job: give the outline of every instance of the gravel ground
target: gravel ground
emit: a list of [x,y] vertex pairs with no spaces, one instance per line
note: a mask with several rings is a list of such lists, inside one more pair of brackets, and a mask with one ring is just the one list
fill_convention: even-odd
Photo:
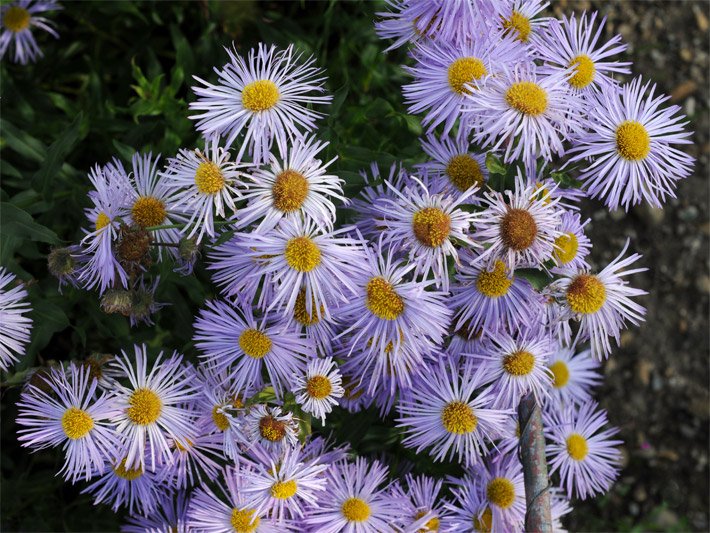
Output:
[[605,384],[598,396],[624,439],[624,467],[619,481],[607,497],[579,505],[568,525],[571,531],[627,529],[634,526],[639,530],[708,531],[708,425],[710,398],[708,391],[708,311],[710,284],[708,269],[710,224],[708,220],[708,160],[710,156],[708,70],[710,2],[699,2],[578,2],[558,1],[551,6],[556,15],[596,8],[608,17],[607,33],[620,33],[629,45],[634,74],[652,78],[690,118],[695,144],[687,149],[698,160],[694,174],[677,188],[677,199],[668,202],[663,210],[642,207],[609,213],[596,202],[589,202],[583,211],[593,220],[588,231],[597,252],[593,259],[602,266],[618,254],[626,239],[631,238],[631,248],[643,254],[643,261],[650,271],[635,276],[631,282],[650,293],[639,301],[648,308],[646,323],[623,334],[622,345],[604,366]]

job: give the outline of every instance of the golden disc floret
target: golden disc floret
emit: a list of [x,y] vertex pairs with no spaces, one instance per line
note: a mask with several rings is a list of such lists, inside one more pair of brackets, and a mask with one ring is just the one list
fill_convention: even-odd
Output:
[[452,157],[449,161],[446,167],[445,172],[451,182],[458,190],[463,192],[474,186],[482,187],[484,183],[484,176],[480,164],[474,158],[467,154],[459,154]]
[[486,492],[489,502],[503,509],[511,507],[515,500],[515,491],[513,483],[509,479],[502,477],[495,477],[487,484]]
[[503,19],[503,27],[509,32],[513,31],[517,32],[516,39],[522,42],[527,42],[529,38],[532,28],[529,18],[518,11],[514,10],[509,19]]
[[606,289],[604,285],[596,276],[588,274],[582,274],[575,277],[567,288],[566,297],[567,301],[573,312],[580,314],[593,314],[600,310],[606,301]]
[[28,10],[18,6],[9,6],[3,17],[3,25],[11,32],[16,33],[28,28],[30,24],[31,16]]
[[528,351],[520,350],[507,355],[503,358],[502,366],[507,373],[514,376],[523,376],[528,375],[533,371],[535,364],[535,356]]
[[588,444],[586,439],[581,435],[577,433],[571,433],[566,440],[567,452],[572,459],[576,461],[581,461],[585,459],[588,454]]
[[242,509],[240,510],[236,508],[232,510],[230,521],[235,533],[255,533],[260,523],[260,518],[255,515],[255,510],[251,509]]
[[650,143],[651,139],[649,134],[645,127],[638,121],[628,120],[623,122],[617,127],[615,137],[617,151],[621,157],[629,161],[639,161],[645,159],[650,152]]
[[300,272],[309,272],[321,264],[321,252],[319,247],[310,237],[304,236],[299,236],[289,240],[286,245],[284,254],[287,264],[292,268]]
[[477,418],[474,413],[472,408],[466,403],[459,401],[452,401],[447,404],[442,411],[441,416],[442,425],[447,432],[460,435],[466,434],[470,433],[476,429],[478,422]]
[[568,67],[575,67],[574,74],[568,81],[571,86],[577,89],[583,89],[592,83],[595,77],[596,69],[594,62],[588,55],[582,54],[572,59]]
[[266,416],[261,418],[259,422],[259,430],[262,437],[271,442],[281,441],[286,435],[286,423],[277,419],[271,415]]
[[309,183],[306,177],[301,173],[292,169],[288,169],[279,173],[276,177],[272,190],[273,202],[273,206],[280,211],[287,213],[296,211],[302,207],[308,195],[309,189]]
[[481,78],[487,74],[487,70],[482,60],[474,57],[463,57],[455,60],[448,68],[448,81],[449,85],[454,92],[458,94],[471,94],[471,90],[466,85]]
[[134,222],[142,227],[148,227],[160,225],[165,219],[167,212],[165,205],[162,201],[157,198],[150,196],[140,196],[134,203],[131,210],[131,215]]
[[332,392],[332,385],[329,379],[325,376],[320,375],[316,375],[311,377],[307,380],[306,387],[307,392],[310,397],[321,400],[325,398]]
[[126,469],[126,459],[123,459],[118,465],[114,466],[114,471],[116,475],[124,479],[129,481],[133,481],[137,479],[143,475],[143,469],[139,466],[133,469]]
[[360,498],[352,497],[344,501],[341,507],[341,512],[345,519],[351,522],[364,522],[370,517],[371,513],[370,507],[367,502]]
[[128,401],[130,406],[127,410],[127,415],[130,420],[136,424],[143,425],[148,425],[157,421],[161,414],[162,410],[162,402],[157,393],[150,389],[146,388],[137,388],[131,395]]
[[553,375],[553,386],[556,388],[561,388],[565,386],[568,382],[570,377],[569,367],[565,362],[561,360],[556,360],[549,368]]
[[404,301],[397,293],[393,285],[388,281],[381,277],[375,277],[370,279],[366,287],[366,305],[370,312],[379,318],[386,320],[396,320],[404,311]]
[[62,428],[68,439],[75,440],[80,439],[88,434],[94,426],[94,421],[90,414],[86,411],[76,407],[71,407],[64,412],[61,420]]
[[216,194],[222,190],[225,184],[225,180],[221,170],[217,164],[209,161],[201,162],[196,170],[194,180],[198,190],[201,194],[210,195]]
[[427,207],[414,213],[412,223],[412,228],[415,236],[419,242],[426,246],[433,248],[439,247],[447,240],[451,230],[451,220],[449,215],[439,208],[433,207]]
[[547,110],[548,104],[548,99],[546,91],[539,85],[530,81],[520,81],[512,84],[505,93],[505,100],[510,107],[525,115],[536,117],[543,114]]
[[247,328],[239,335],[239,345],[246,355],[254,359],[260,359],[268,354],[272,347],[272,340],[263,332],[253,328]]
[[95,223],[95,227],[96,231],[98,231],[109,225],[111,221],[109,217],[104,212],[100,212],[97,216]]
[[476,282],[476,287],[480,293],[489,298],[495,298],[505,296],[513,283],[513,279],[509,278],[506,272],[506,266],[502,261],[496,260],[492,270],[482,270],[478,275]]
[[553,253],[559,264],[564,265],[570,263],[577,255],[579,244],[577,237],[574,233],[570,232],[561,235],[555,239],[555,246]]
[[258,80],[246,85],[242,92],[242,103],[245,108],[255,113],[268,110],[275,106],[280,99],[280,93],[278,88],[274,82],[270,80]]
[[538,233],[537,225],[532,215],[527,210],[518,208],[510,208],[503,217],[500,224],[500,236],[505,246],[516,251],[522,251],[527,249],[533,244]]

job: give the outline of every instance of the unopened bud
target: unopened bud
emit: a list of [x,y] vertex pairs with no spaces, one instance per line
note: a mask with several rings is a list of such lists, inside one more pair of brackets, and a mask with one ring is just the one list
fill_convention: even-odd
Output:
[[102,296],[100,305],[103,311],[108,314],[119,313],[125,316],[129,316],[131,313],[133,301],[133,296],[131,291],[120,289],[110,289]]
[[74,271],[76,262],[72,254],[71,248],[68,247],[64,248],[56,248],[51,251],[48,257],[48,271],[54,276],[60,279],[71,275]]

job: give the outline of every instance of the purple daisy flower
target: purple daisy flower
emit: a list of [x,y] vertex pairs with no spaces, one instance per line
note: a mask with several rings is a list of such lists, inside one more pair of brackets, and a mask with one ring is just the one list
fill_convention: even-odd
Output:
[[655,84],[649,91],[650,81],[643,85],[639,76],[630,83],[623,85],[620,91],[596,91],[588,97],[588,110],[583,126],[586,131],[577,138],[570,162],[590,161],[578,176],[591,198],[599,198],[612,210],[621,206],[626,210],[644,200],[654,206],[660,207],[667,197],[675,198],[674,190],[679,180],[690,176],[695,159],[673,145],[691,144],[692,132],[684,131],[687,122],[678,105],[660,108],[671,97],[662,95],[654,98]]
[[558,266],[552,269],[553,273],[561,269],[582,269],[589,268],[586,258],[590,252],[592,247],[591,242],[588,237],[584,234],[584,228],[591,220],[587,219],[582,223],[580,214],[564,210],[561,213],[559,230],[562,234],[555,239],[555,248],[553,252],[553,258]]
[[293,138],[277,158],[275,154],[270,154],[267,167],[263,166],[252,170],[248,175],[249,180],[244,197],[250,203],[239,211],[238,227],[245,227],[253,222],[262,219],[254,231],[263,233],[277,226],[280,220],[285,217],[301,217],[331,229],[336,216],[336,209],[331,199],[337,199],[347,205],[348,200],[343,195],[342,186],[343,180],[332,174],[327,174],[328,168],[338,157],[324,163],[316,157],[330,143],[317,141],[314,136]]
[[121,527],[121,533],[189,533],[188,524],[187,512],[190,502],[190,498],[189,494],[182,490],[175,493],[165,491],[161,496],[155,508],[147,516],[137,515],[133,515],[129,517],[127,523]]
[[515,331],[538,320],[543,311],[543,299],[534,289],[528,281],[511,273],[499,258],[489,266],[476,261],[474,256],[466,254],[462,263],[457,267],[456,282],[452,287],[452,296],[449,303],[450,307],[456,310],[455,330],[465,330],[469,335],[478,333],[493,337],[499,330],[507,328],[511,331]]
[[320,419],[324,425],[326,414],[331,412],[333,407],[338,405],[338,399],[343,396],[342,378],[337,364],[329,357],[324,359],[312,359],[307,366],[306,373],[297,375],[294,380],[295,384],[292,390],[296,401],[304,411]]
[[383,199],[374,207],[381,217],[383,244],[390,244],[396,249],[402,249],[409,254],[409,261],[416,266],[412,276],[426,278],[432,273],[435,286],[445,292],[449,292],[449,280],[447,260],[451,256],[456,264],[460,261],[454,242],[464,244],[473,248],[478,246],[469,236],[470,225],[478,218],[476,214],[464,211],[458,207],[475,194],[476,189],[472,188],[456,197],[445,194],[432,194],[425,184],[413,177],[413,186],[398,190],[390,182],[385,183],[397,195],[395,200]]
[[202,531],[216,533],[278,533],[294,530],[286,520],[277,523],[266,515],[257,513],[255,509],[248,506],[244,489],[254,472],[247,467],[240,468],[226,467],[223,473],[227,488],[218,480],[217,485],[217,494],[207,485],[203,485],[196,489],[193,493],[188,510],[188,530],[193,531]]
[[539,0],[490,0],[487,4],[490,8],[489,21],[493,26],[514,38],[523,47],[529,42],[532,36],[546,26],[550,22],[550,17],[537,17],[550,3]]
[[173,458],[169,439],[185,442],[195,440],[192,413],[185,406],[194,396],[195,388],[189,367],[182,364],[182,356],[176,352],[167,360],[161,361],[164,352],[159,353],[152,367],[148,369],[146,345],[134,345],[135,361],[131,360],[124,350],[109,365],[123,373],[123,377],[129,380],[129,386],[116,383],[116,404],[118,412],[112,419],[120,436],[126,454],[122,463],[126,469],[144,469],[150,457],[150,469],[154,471],[159,463],[170,464]]
[[449,479],[453,484],[451,491],[453,498],[452,502],[447,502],[443,505],[450,515],[451,531],[469,531],[477,533],[498,533],[502,529],[492,529],[492,512],[479,486],[479,481],[467,476],[461,479]]
[[544,75],[532,64],[519,63],[513,68],[503,68],[499,75],[488,78],[484,88],[471,95],[466,95],[468,103],[465,109],[466,119],[477,132],[473,137],[484,148],[490,146],[492,150],[505,149],[504,160],[508,163],[518,159],[531,168],[539,156],[550,162],[554,155],[560,156],[565,153],[564,141],[580,131],[579,118],[581,114],[578,110],[581,105],[578,97],[571,93],[567,81],[570,71]]
[[251,444],[257,443],[270,452],[277,452],[298,446],[298,424],[292,413],[282,411],[281,406],[269,407],[264,404],[256,404],[250,408],[242,424],[242,429],[245,439]]
[[387,477],[388,469],[377,461],[368,462],[361,456],[351,463],[342,462],[332,465],[326,472],[329,497],[320,500],[318,507],[312,509],[303,522],[306,530],[322,533],[358,533],[366,531],[394,531],[401,520],[400,508],[407,501],[390,494],[384,484]]
[[397,407],[401,416],[397,420],[398,427],[404,428],[406,435],[402,443],[419,451],[430,447],[430,455],[437,461],[456,458],[467,466],[480,462],[482,456],[487,453],[486,443],[498,437],[505,420],[512,411],[488,408],[493,399],[488,390],[475,393],[483,384],[484,376],[480,371],[475,371],[471,365],[465,364],[460,368],[457,364],[448,366],[441,359],[437,365],[432,365],[430,372],[415,382],[410,392],[411,398],[403,397]]
[[573,494],[582,499],[607,492],[618,475],[621,456],[618,447],[623,441],[610,439],[619,432],[617,428],[601,429],[608,423],[606,411],[598,408],[598,403],[589,401],[578,407],[572,406],[565,409],[548,411],[545,423],[547,444],[547,453],[551,475],[559,470],[561,480],[566,489],[567,496],[571,498]]
[[230,388],[238,393],[247,394],[262,387],[264,383],[262,375],[265,370],[278,398],[291,387],[294,376],[304,370],[306,358],[312,351],[312,345],[298,334],[287,328],[283,320],[275,319],[265,315],[258,321],[253,315],[251,306],[238,303],[233,304],[223,301],[216,300],[206,302],[207,309],[202,309],[195,322],[195,332],[194,339],[201,359],[211,366],[214,373],[225,372],[231,383]]
[[[403,67],[415,80],[403,87],[403,95],[410,114],[426,113],[422,123],[431,132],[440,124],[444,124],[443,135],[448,134],[461,114],[466,104],[478,98],[482,86],[490,76],[494,75],[524,59],[523,49],[517,45],[513,39],[499,34],[488,36],[488,31],[481,28],[476,38],[466,40],[458,39],[453,42],[435,42],[417,43],[412,54],[416,61],[415,67]],[[466,30],[466,34],[476,34],[477,30],[475,26]]]
[[567,80],[573,92],[589,93],[596,89],[603,91],[618,92],[618,83],[609,74],[629,74],[630,62],[609,61],[605,59],[625,51],[629,46],[622,43],[620,35],[616,35],[605,43],[596,47],[604,27],[606,17],[603,18],[595,33],[594,25],[598,12],[594,11],[588,19],[585,12],[579,18],[572,16],[568,18],[563,16],[562,20],[551,19],[543,31],[536,33],[531,39],[536,57],[546,62],[541,68],[542,73],[568,72],[570,67],[574,66],[574,75]]
[[477,220],[474,239],[486,249],[477,257],[476,261],[487,260],[491,262],[497,259],[502,260],[509,270],[528,267],[537,268],[552,257],[555,249],[555,241],[560,235],[560,214],[557,205],[558,199],[552,199],[549,193],[545,195],[543,190],[526,184],[520,171],[517,176],[514,191],[507,190],[503,193],[492,191],[485,193],[482,202],[485,209]]
[[22,428],[18,430],[18,440],[25,446],[36,450],[63,445],[65,459],[59,474],[73,483],[82,478],[88,481],[96,471],[101,470],[118,445],[118,436],[109,421],[117,412],[113,396],[104,392],[95,398],[98,382],[90,376],[90,368],[72,364],[67,368],[51,369],[44,378],[41,387],[30,384],[24,389],[18,403],[18,415],[17,422]]
[[552,353],[552,347],[549,336],[543,328],[533,327],[522,329],[515,337],[503,330],[499,331],[484,348],[480,354],[470,354],[470,358],[475,361],[485,377],[482,384],[493,383],[491,394],[493,407],[516,408],[522,396],[529,392],[533,393],[539,405],[545,397],[549,396],[553,375],[546,365]]
[[598,371],[600,363],[591,357],[591,350],[587,349],[575,354],[575,350],[560,345],[557,350],[553,351],[547,365],[553,376],[552,398],[557,406],[566,406],[570,404],[581,404],[591,399],[591,389],[599,385],[603,379]]
[[643,290],[630,287],[624,277],[636,273],[646,271],[646,268],[623,270],[641,258],[639,253],[622,259],[630,243],[628,239],[620,254],[598,274],[591,274],[588,269],[562,271],[562,277],[548,286],[549,294],[563,306],[559,320],[575,319],[581,324],[574,345],[580,340],[590,339],[592,356],[598,359],[606,358],[612,352],[609,337],[613,337],[618,345],[620,341],[620,331],[627,320],[636,326],[644,320],[645,308],[635,302],[630,298],[646,294]]
[[[293,320],[290,326],[296,333],[305,335],[306,339],[312,343],[316,351],[322,355],[328,355],[332,353],[333,349],[333,340],[336,335],[335,327],[337,322],[336,317],[332,317],[329,321],[325,317],[321,318],[315,313],[308,313],[306,305],[306,292],[304,288],[301,288],[296,299],[292,316]],[[312,300],[312,309],[316,308],[317,304]]]
[[0,9],[0,16],[2,23],[0,30],[0,60],[4,57],[11,47],[14,48],[13,62],[25,65],[35,61],[43,55],[32,32],[33,27],[42,30],[59,39],[58,33],[54,29],[54,23],[39,14],[63,9],[55,0],[17,0],[3,5]]
[[205,135],[217,134],[226,139],[226,144],[229,148],[240,134],[245,132],[237,158],[240,159],[248,147],[256,165],[266,160],[274,138],[281,153],[285,152],[288,140],[298,137],[301,130],[314,131],[316,121],[323,114],[306,107],[310,104],[324,104],[331,101],[331,95],[316,96],[312,93],[322,93],[325,77],[319,77],[323,71],[314,66],[315,58],[311,57],[302,62],[302,53],[295,53],[293,44],[279,52],[275,46],[268,47],[260,42],[258,49],[251,49],[246,60],[234,50],[226,49],[230,60],[222,70],[214,69],[219,78],[218,84],[211,84],[195,76],[195,80],[204,85],[192,87],[198,99],[189,105],[196,113],[189,118],[197,120],[197,129]]
[[177,440],[172,438],[169,444],[172,450],[172,459],[159,471],[158,480],[179,489],[186,489],[204,482],[213,481],[219,475],[220,464],[216,459],[223,458],[223,439],[221,434],[211,433],[197,429],[193,439]]
[[15,362],[19,361],[18,356],[25,355],[26,346],[29,341],[33,320],[23,314],[31,311],[30,303],[26,300],[28,296],[28,292],[23,284],[19,284],[9,289],[10,284],[15,282],[17,276],[7,271],[4,267],[0,267],[0,370],[7,371]]
[[441,497],[443,481],[426,476],[414,476],[409,473],[406,477],[406,495],[411,502],[414,513],[405,525],[404,532],[425,532],[452,531],[453,525],[450,521],[450,512],[445,508],[446,501]]

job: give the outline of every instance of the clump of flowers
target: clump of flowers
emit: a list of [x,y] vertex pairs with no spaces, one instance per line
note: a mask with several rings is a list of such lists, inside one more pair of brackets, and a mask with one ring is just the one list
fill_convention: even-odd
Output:
[[[60,472],[69,482],[85,482],[96,502],[130,511],[126,532],[146,529],[180,531],[510,531],[524,528],[525,496],[518,448],[517,404],[530,394],[543,409],[552,479],[552,521],[557,528],[573,497],[583,499],[607,492],[620,471],[620,440],[593,398],[601,362],[611,355],[625,326],[643,321],[645,311],[628,277],[645,269],[627,243],[617,258],[601,269],[592,268],[593,244],[578,206],[581,197],[600,198],[611,210],[644,202],[660,205],[691,170],[694,161],[677,147],[689,141],[683,117],[639,77],[626,83],[615,76],[630,73],[620,36],[603,43],[596,13],[551,20],[538,0],[465,0],[454,2],[398,0],[375,26],[379,34],[411,52],[403,98],[411,112],[423,115],[422,162],[402,162],[381,174],[375,161],[357,198],[346,198],[333,160],[321,160],[327,144],[318,140],[318,124],[330,99],[323,70],[289,46],[284,51],[263,43],[243,56],[232,49],[213,82],[197,78],[191,117],[205,141],[168,157],[136,153],[127,169],[118,159],[90,170],[85,235],[80,244],[51,252],[50,267],[64,285],[99,291],[103,311],[146,323],[163,306],[153,298],[160,281],[153,265],[170,261],[177,272],[189,276],[196,261],[204,261],[220,296],[205,302],[195,318],[192,354],[134,346],[106,360],[74,361],[24,389],[19,406],[20,441],[31,450],[62,445],[65,461]],[[463,474],[443,480],[400,472],[384,461],[360,457],[312,432],[313,424],[326,429],[335,411],[355,412],[372,407],[393,418],[402,445],[435,460],[459,463]],[[3,271],[0,277],[3,370],[21,353],[28,339],[25,295]],[[356,213],[344,223],[338,211],[347,205]]]

